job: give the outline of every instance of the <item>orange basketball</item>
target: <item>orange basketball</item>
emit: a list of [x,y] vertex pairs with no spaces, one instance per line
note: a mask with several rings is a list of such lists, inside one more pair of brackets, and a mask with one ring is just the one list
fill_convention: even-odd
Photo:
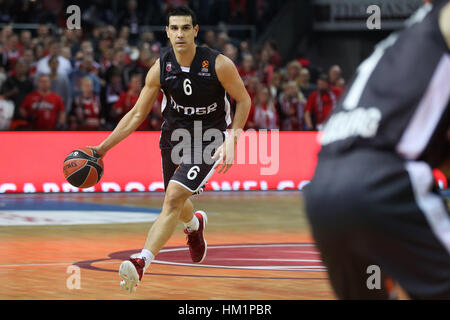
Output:
[[71,152],[64,161],[63,168],[64,177],[73,186],[81,188],[88,188],[93,186],[101,180],[104,168],[103,162],[98,153],[89,148],[80,148]]

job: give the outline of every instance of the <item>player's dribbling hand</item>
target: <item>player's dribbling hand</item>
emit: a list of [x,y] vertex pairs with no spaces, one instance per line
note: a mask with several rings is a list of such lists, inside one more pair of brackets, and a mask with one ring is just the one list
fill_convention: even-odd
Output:
[[106,152],[107,151],[102,150],[99,146],[87,146],[87,148],[89,148],[93,150],[94,151],[99,154],[100,158],[103,158],[105,156]]
[[236,149],[237,141],[234,136],[229,136],[224,142],[216,151],[212,158],[217,161],[220,160],[217,165],[215,165],[214,169],[220,168],[217,173],[226,173],[234,163],[235,153]]

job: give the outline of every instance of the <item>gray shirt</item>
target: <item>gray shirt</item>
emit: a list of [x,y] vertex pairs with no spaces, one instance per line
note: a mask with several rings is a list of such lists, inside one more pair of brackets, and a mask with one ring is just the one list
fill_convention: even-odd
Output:
[[66,113],[69,113],[71,109],[72,100],[70,82],[67,76],[61,75],[59,75],[55,78],[51,78],[51,91],[56,93],[61,96],[65,106]]

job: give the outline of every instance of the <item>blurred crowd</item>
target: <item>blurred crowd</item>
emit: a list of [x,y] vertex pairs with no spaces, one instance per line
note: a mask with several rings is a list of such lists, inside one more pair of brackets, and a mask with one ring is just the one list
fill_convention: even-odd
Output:
[[196,12],[198,23],[204,25],[230,24],[235,25],[254,25],[259,32],[263,31],[271,20],[284,5],[283,1],[273,0],[150,0],[79,0],[75,1],[69,0],[0,0],[0,23],[30,23],[39,24],[46,23],[65,29],[68,15],[66,10],[69,6],[76,5],[80,8],[83,22],[83,29],[90,31],[97,26],[107,25],[122,26],[127,24],[130,28],[131,36],[130,40],[133,44],[139,37],[142,27],[150,25],[155,26],[164,25],[167,12],[178,6],[184,5],[188,6]]
[[[0,32],[0,130],[112,130],[123,116],[134,106],[144,82],[146,73],[159,57],[160,48],[169,44],[164,40],[159,40],[152,31],[143,31],[133,36],[133,27],[128,22],[121,25],[102,23],[94,26],[88,33],[84,28],[71,30],[62,27],[58,33],[47,24],[40,24],[37,30],[15,30],[9,25],[3,26]],[[252,100],[252,105],[246,129],[319,130],[333,109],[345,86],[340,67],[335,65],[326,70],[312,65],[310,61],[301,57],[285,62],[278,51],[276,41],[266,41],[262,46],[255,46],[250,40],[234,38],[225,30],[202,30],[197,40],[198,45],[207,46],[219,51],[234,61]],[[162,101],[162,94],[156,101],[148,118],[138,130],[160,130],[162,118],[160,105]],[[181,3],[189,1],[164,1],[164,3]],[[230,1],[236,6],[244,1]],[[132,6],[136,1],[132,0],[127,3]],[[232,110],[236,106],[231,99]]]

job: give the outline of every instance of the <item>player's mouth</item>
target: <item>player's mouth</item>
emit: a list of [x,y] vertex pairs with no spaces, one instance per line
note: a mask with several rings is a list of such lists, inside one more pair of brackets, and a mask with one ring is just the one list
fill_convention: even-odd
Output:
[[176,44],[178,46],[184,46],[186,43],[182,41],[177,41]]

